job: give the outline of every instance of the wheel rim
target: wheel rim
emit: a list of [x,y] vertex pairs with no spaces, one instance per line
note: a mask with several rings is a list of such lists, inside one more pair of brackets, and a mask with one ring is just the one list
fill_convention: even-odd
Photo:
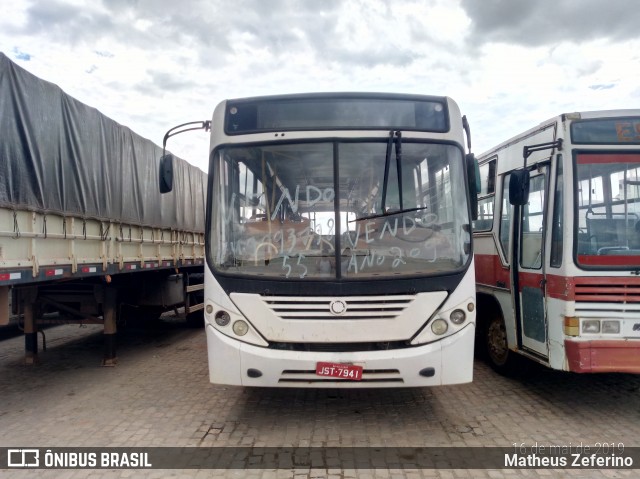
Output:
[[503,365],[506,363],[509,350],[508,349],[506,331],[503,321],[499,318],[495,318],[490,324],[487,333],[487,344],[489,356],[494,364]]

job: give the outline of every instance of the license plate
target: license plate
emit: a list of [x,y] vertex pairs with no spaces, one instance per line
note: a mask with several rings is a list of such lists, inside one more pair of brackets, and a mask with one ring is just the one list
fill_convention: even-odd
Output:
[[350,364],[338,363],[318,362],[316,365],[316,375],[321,376],[325,376],[357,381],[362,379],[363,366],[361,366]]

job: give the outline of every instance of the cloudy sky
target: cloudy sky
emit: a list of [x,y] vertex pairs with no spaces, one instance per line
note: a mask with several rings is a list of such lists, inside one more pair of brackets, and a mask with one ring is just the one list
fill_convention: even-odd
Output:
[[[64,91],[160,145],[167,129],[183,122],[209,119],[216,104],[223,99],[270,94],[328,91],[370,91],[446,95],[455,99],[470,120],[475,154],[555,115],[570,111],[640,107],[640,9],[636,0],[123,0],[15,0],[3,3],[0,21],[0,51],[32,73],[61,87]],[[208,141],[206,133],[197,132],[172,138],[168,149],[206,170]]]

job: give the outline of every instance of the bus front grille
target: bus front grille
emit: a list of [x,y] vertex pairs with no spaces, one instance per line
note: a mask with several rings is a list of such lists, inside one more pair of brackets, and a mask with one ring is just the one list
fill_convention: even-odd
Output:
[[[281,384],[321,383],[326,385],[350,382],[343,379],[317,376],[315,370],[283,370],[278,381]],[[401,384],[405,382],[398,369],[364,369],[361,380],[354,383],[365,383],[382,385],[382,383],[390,383]]]
[[586,283],[579,284],[576,279],[575,292],[575,305],[576,313],[593,312],[617,312],[621,313],[630,312],[640,313],[640,284],[627,284],[623,282],[617,283],[612,282],[608,277],[606,282],[600,282],[600,284]]
[[368,296],[338,298],[330,297],[263,297],[264,304],[279,317],[286,320],[322,320],[343,318],[352,320],[363,319],[393,319],[399,316],[414,300],[414,296],[402,295],[366,297]]
[[385,342],[335,343],[296,343],[270,342],[269,347],[271,349],[302,352],[329,352],[334,353],[357,352],[382,351],[402,349],[413,347],[408,341],[389,341]]

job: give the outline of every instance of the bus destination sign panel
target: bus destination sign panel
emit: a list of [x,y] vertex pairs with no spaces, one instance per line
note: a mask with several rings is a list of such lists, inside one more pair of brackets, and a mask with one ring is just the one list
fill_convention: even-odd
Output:
[[438,132],[446,133],[449,129],[448,113],[445,99],[426,97],[414,99],[401,99],[380,96],[368,97],[317,97],[270,99],[228,101],[225,115],[225,134],[230,135],[276,131],[300,131],[323,130],[390,129]]
[[624,118],[618,118],[576,121],[571,124],[571,136],[574,144],[640,144],[640,117],[626,117]]

